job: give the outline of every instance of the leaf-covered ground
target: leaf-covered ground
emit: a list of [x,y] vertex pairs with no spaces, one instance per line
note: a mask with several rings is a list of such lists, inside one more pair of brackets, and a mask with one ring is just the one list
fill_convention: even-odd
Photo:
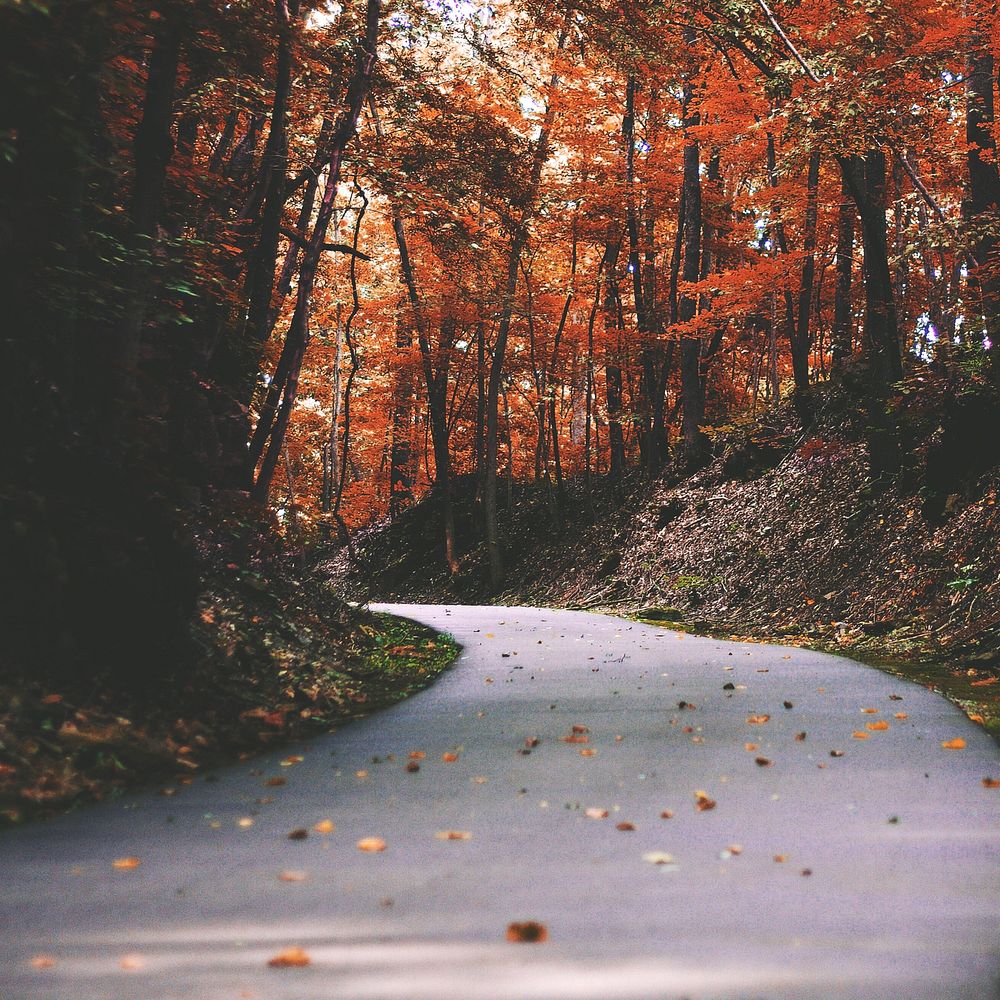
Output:
[[254,753],[283,741],[330,728],[425,687],[458,654],[455,642],[417,623],[358,611],[341,601],[320,577],[278,557],[235,556],[232,525],[218,525],[228,540],[217,545],[210,530],[199,540],[206,569],[190,636],[195,666],[172,676],[144,675],[140,663],[130,684],[107,677],[77,681],[7,673],[0,682],[0,826],[60,812],[82,801],[105,798],[133,785],[164,779],[168,794],[211,764]]

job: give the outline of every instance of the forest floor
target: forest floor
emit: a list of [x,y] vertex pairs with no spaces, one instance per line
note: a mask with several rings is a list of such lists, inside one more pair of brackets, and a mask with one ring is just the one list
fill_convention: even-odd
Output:
[[376,600],[516,604],[601,610],[722,637],[772,641],[845,653],[937,688],[1000,737],[1000,477],[997,470],[946,468],[946,486],[940,487],[940,454],[933,452],[934,430],[904,424],[917,441],[904,458],[904,472],[891,480],[872,484],[862,432],[835,399],[828,399],[811,432],[803,436],[789,410],[717,432],[712,463],[692,477],[670,469],[654,483],[633,475],[618,496],[603,477],[595,479],[589,492],[581,482],[569,482],[558,510],[555,489],[532,483],[501,487],[501,529],[506,539],[506,586],[501,594],[488,594],[485,550],[478,540],[472,482],[459,480],[456,493],[461,569],[453,579],[444,569],[438,503],[431,497],[407,511],[393,524],[374,525],[356,538],[361,562],[351,567],[342,553],[332,557],[327,570],[345,593],[364,588]]
[[453,661],[459,650],[452,640],[414,622],[361,611],[338,600],[327,579],[266,542],[260,527],[228,517],[202,527],[197,541],[202,569],[201,589],[188,633],[190,666],[179,676],[145,675],[138,664],[135,684],[90,674],[83,682],[6,672],[0,682],[0,827],[62,812],[80,803],[115,795],[132,786],[162,781],[164,795],[171,795],[213,765],[251,756],[288,741],[331,730],[341,722],[365,715],[424,687]]

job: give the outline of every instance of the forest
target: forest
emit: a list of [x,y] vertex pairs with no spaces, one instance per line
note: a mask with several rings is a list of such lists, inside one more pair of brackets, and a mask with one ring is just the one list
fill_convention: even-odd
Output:
[[316,548],[358,558],[355,537],[432,502],[415,532],[434,537],[433,569],[475,574],[480,594],[502,594],[519,541],[510,516],[517,488],[535,489],[545,530],[568,537],[657,483],[696,474],[777,413],[803,450],[822,456],[841,419],[855,427],[871,496],[904,484],[931,526],[949,521],[957,493],[987,502],[982,478],[1000,460],[1000,177],[996,157],[997,13],[991,0],[954,4],[863,0],[707,0],[690,3],[471,4],[463,0],[235,0],[8,0],[0,12],[3,88],[0,194],[6,400],[2,500],[8,653],[15,672],[145,679],[173,673],[204,655],[189,626],[213,572],[299,572]]
[[0,994],[21,1000],[358,997],[386,1000],[802,1000],[963,1000],[997,995],[1000,820],[1000,10],[990,0],[0,0],[0,456]]

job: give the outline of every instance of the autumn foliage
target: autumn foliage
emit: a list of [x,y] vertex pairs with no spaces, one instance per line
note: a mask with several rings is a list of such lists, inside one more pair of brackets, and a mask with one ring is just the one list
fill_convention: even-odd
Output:
[[207,505],[270,504],[289,538],[335,537],[437,492],[449,566],[461,563],[450,498],[457,477],[474,481],[492,586],[502,584],[506,544],[496,520],[505,478],[544,483],[557,526],[566,512],[564,481],[702,466],[710,456],[713,430],[791,398],[807,436],[825,382],[839,379],[865,414],[873,476],[893,475],[906,460],[899,404],[938,391],[952,400],[995,399],[998,371],[1000,193],[994,121],[997,12],[993,3],[819,1],[769,6],[762,0],[702,0],[674,5],[421,3],[410,0],[222,2],[24,0],[0,12],[4,107],[0,121],[0,219],[10,460],[4,470],[6,565],[19,584],[13,615],[30,634],[56,614],[73,623],[41,651],[101,650],[110,620],[127,620],[110,658],[127,661],[145,644],[170,655],[196,586],[187,529]]

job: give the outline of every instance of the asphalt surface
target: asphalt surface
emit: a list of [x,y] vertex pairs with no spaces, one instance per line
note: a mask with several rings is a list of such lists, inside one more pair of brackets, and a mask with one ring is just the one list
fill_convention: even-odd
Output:
[[[465,649],[457,665],[426,692],[333,734],[197,778],[169,798],[153,790],[0,835],[0,999],[5,1000],[497,1000],[651,998],[825,998],[983,1000],[1000,996],[1000,789],[984,787],[983,777],[1000,778],[999,747],[943,697],[840,657],[772,646],[726,643],[592,614],[516,608],[392,606],[388,609],[453,633]],[[509,943],[507,926],[535,920],[548,930],[544,943]],[[294,946],[309,955],[308,967],[272,968],[268,960]],[[363,838],[382,838],[385,851],[358,850]]]

